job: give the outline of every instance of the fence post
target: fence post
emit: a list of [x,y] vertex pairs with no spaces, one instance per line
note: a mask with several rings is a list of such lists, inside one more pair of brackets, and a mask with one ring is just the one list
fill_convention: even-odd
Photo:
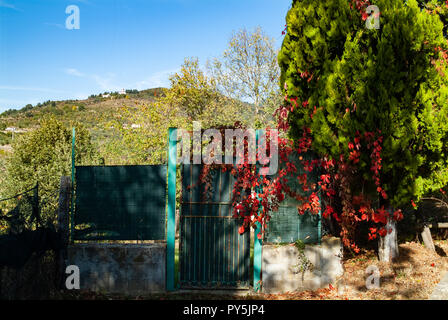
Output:
[[58,253],[57,258],[59,268],[58,269],[59,274],[58,277],[58,284],[61,288],[63,287],[65,270],[67,257],[67,247],[69,240],[70,205],[71,191],[71,182],[69,176],[62,176],[60,183],[59,199],[58,208],[58,223],[57,228],[61,238],[62,248]]
[[426,247],[431,250],[435,252],[436,251],[435,248],[431,234],[430,229],[427,225],[425,225],[423,231],[421,232],[421,236],[425,246]]
[[169,128],[168,149],[168,189],[167,212],[167,257],[166,261],[167,267],[167,281],[166,283],[167,291],[175,291],[175,222],[176,200],[176,177],[177,155],[177,128]]
[[[253,277],[253,283],[254,291],[258,292],[261,288],[261,283],[262,279],[261,275],[262,269],[262,240],[257,237],[261,234],[261,230],[262,226],[259,222],[256,222],[257,228],[254,233],[254,257],[253,268],[254,272]],[[257,156],[258,154],[259,138],[263,130],[256,130]],[[258,170],[259,168],[255,169]],[[257,158],[258,160],[258,155]]]
[[33,214],[36,220],[36,228],[40,227],[41,225],[41,220],[39,198],[39,182],[37,182],[34,190],[33,199],[33,205],[32,203],[33,209]]
[[261,232],[261,225],[258,221],[257,224],[257,229],[255,230],[254,237],[254,273],[253,278],[254,284],[254,291],[258,292],[261,288],[261,284],[262,276],[261,278],[262,266],[262,240],[258,238],[258,236]]

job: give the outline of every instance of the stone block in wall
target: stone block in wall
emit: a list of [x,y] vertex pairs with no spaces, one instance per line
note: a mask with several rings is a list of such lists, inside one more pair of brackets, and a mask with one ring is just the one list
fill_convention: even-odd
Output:
[[87,244],[76,244],[68,246],[68,260],[69,264],[77,265],[80,270],[80,285],[81,289],[111,293],[132,294],[144,294],[164,292],[166,283],[166,244],[162,243],[144,244],[140,245],[132,244],[106,244],[91,243]]
[[263,245],[262,254],[262,290],[266,293],[279,293],[291,291],[316,290],[316,289],[328,286],[328,284],[336,282],[337,278],[343,274],[342,257],[342,245],[339,238],[323,238],[321,245],[306,245],[302,253],[293,245]]

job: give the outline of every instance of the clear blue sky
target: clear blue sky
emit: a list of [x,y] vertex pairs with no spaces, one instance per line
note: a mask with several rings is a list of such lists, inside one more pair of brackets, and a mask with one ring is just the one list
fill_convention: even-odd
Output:
[[[276,39],[277,46],[281,45],[286,13],[292,1],[288,0],[68,0],[0,0],[0,112],[10,108],[20,108],[29,103],[34,104],[48,100],[83,99],[91,94],[122,89],[143,89],[168,85],[168,76],[178,69],[185,57],[198,57],[202,65],[207,59],[220,55],[225,48],[232,32],[244,27],[250,30],[260,25],[268,35]],[[65,12],[67,5],[77,5],[80,10],[80,30],[69,30],[64,27],[68,16]]]

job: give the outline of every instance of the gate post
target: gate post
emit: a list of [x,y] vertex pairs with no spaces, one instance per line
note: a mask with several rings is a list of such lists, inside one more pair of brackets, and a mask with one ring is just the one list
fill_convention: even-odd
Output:
[[168,189],[167,212],[167,254],[166,258],[167,272],[167,279],[166,283],[167,291],[175,291],[175,222],[176,200],[176,177],[177,155],[177,128],[169,128],[168,151]]
[[257,224],[257,228],[254,233],[254,264],[253,262],[254,268],[253,281],[254,291],[256,292],[260,291],[262,278],[261,279],[262,267],[262,240],[258,238],[258,235],[261,234],[261,225],[258,221]]
[[[253,279],[253,287],[256,292],[260,291],[261,287],[262,277],[261,278],[262,272],[262,240],[258,238],[258,236],[262,237],[261,230],[262,226],[260,222],[256,222],[257,228],[254,233],[254,250],[253,272],[254,270]],[[257,155],[258,155],[258,148],[260,135],[264,132],[260,129],[256,131]],[[259,170],[258,165],[256,170]]]

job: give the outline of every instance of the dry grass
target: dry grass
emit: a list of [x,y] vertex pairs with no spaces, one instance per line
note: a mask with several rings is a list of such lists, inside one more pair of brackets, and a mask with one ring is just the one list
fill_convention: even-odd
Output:
[[[400,257],[390,264],[379,262],[375,254],[371,252],[346,260],[344,264],[345,273],[338,283],[326,288],[313,291],[308,291],[275,295],[264,295],[263,299],[330,299],[363,300],[415,300],[428,299],[434,288],[448,270],[448,241],[435,241],[437,253],[432,252],[419,243],[409,242],[400,245]],[[380,289],[367,290],[365,282],[367,277],[365,270],[370,265],[376,265],[380,271]]]

